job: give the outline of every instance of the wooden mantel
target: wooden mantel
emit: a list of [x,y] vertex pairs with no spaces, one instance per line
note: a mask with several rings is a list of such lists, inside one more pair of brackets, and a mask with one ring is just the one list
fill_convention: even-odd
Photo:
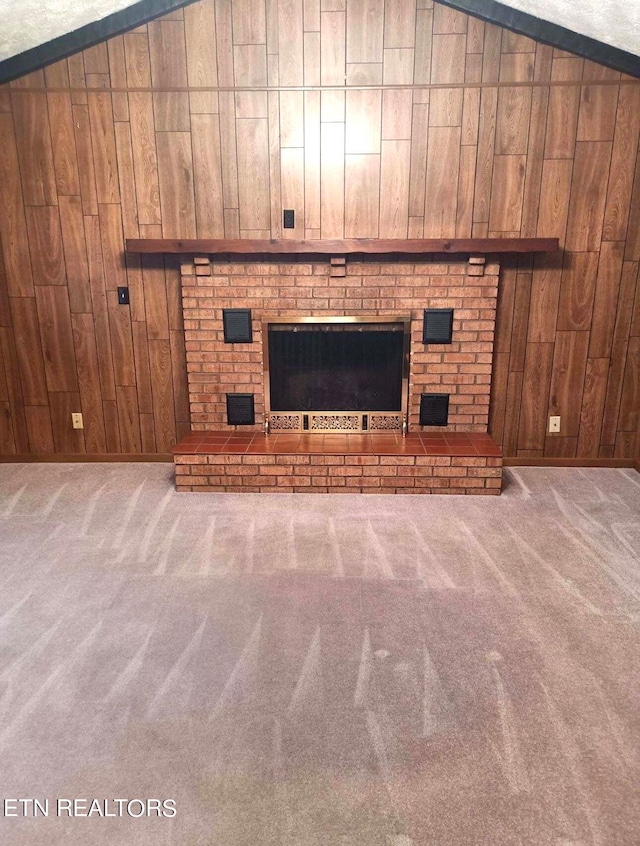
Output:
[[306,254],[343,256],[356,254],[367,255],[398,254],[466,254],[475,255],[509,253],[553,252],[559,250],[559,240],[555,238],[473,238],[467,239],[345,239],[296,240],[216,239],[126,239],[126,251],[130,253],[165,253],[202,255],[225,254]]

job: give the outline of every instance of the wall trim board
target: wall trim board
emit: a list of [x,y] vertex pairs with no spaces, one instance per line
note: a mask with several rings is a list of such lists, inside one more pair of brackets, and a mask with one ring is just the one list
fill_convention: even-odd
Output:
[[191,4],[197,0],[140,0],[140,2],[50,41],[0,61],[0,84],[6,83],[104,41],[109,38],[144,24],[167,13]]
[[5,463],[113,463],[138,462],[173,463],[173,455],[169,453],[159,453],[83,454],[24,454],[0,455],[0,464]]
[[438,0],[441,4],[510,30],[556,48],[573,53],[635,77],[640,77],[640,57],[626,51],[521,11],[507,6],[494,0]]
[[510,457],[503,457],[503,466],[507,467],[509,466],[518,467],[522,466],[541,467],[565,467],[569,468],[573,467],[612,468],[634,468],[640,472],[640,462],[632,459],[616,458],[576,458],[570,457],[566,458],[558,457],[528,458]]

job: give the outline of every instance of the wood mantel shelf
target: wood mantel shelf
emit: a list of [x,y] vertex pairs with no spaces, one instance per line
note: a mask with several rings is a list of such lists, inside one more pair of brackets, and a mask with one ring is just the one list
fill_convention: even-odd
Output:
[[473,238],[467,239],[325,239],[314,240],[200,239],[126,239],[126,251],[130,253],[214,254],[306,254],[343,256],[356,254],[367,255],[398,254],[466,254],[475,255],[509,253],[553,252],[559,250],[559,240],[555,238]]

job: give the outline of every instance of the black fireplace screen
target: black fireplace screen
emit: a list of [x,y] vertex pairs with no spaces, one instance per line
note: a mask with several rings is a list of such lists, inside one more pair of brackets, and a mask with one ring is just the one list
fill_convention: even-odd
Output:
[[404,343],[404,323],[332,323],[268,324],[268,351],[270,406],[272,411],[402,411]]

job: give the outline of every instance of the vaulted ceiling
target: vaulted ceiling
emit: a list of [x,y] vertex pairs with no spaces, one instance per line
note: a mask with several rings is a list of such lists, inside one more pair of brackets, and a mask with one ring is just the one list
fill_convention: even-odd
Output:
[[[82,47],[194,0],[139,0],[135,4],[128,0],[87,0],[77,3],[66,0],[0,0],[0,72],[0,80],[43,64],[43,57],[57,58]],[[511,0],[507,3],[498,3],[493,0],[443,0],[447,4],[548,42],[569,49],[631,73],[636,73],[640,65],[634,58],[640,56],[640,4],[634,0]],[[77,40],[69,36],[77,32]],[[56,40],[60,47],[56,56]]]

